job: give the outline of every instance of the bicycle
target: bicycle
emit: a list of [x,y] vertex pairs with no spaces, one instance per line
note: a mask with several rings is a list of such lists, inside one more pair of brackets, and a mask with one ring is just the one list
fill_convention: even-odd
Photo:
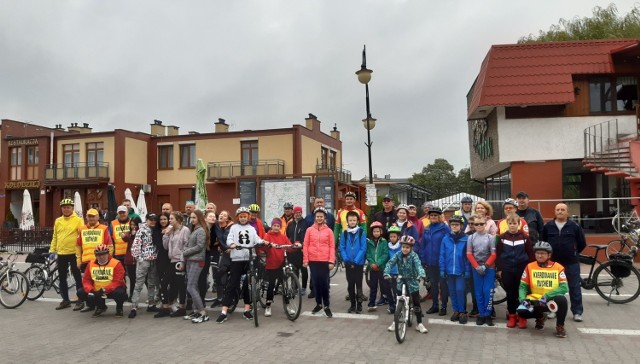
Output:
[[255,248],[264,244],[255,244],[254,247],[248,248],[238,245],[234,248],[238,250],[247,249],[249,250],[249,269],[246,276],[248,287],[250,294],[252,311],[255,328],[259,326],[258,317],[258,304],[260,301],[260,296],[258,284],[258,271],[256,265],[254,261],[255,253]]
[[[33,263],[25,272],[30,289],[27,299],[31,301],[35,300],[42,296],[44,292],[54,288],[57,294],[60,294],[59,278],[57,268],[57,259],[49,259],[49,253],[40,252],[39,254],[34,253],[27,256],[26,262]],[[67,276],[67,285],[69,289],[75,287],[75,281],[69,269]]]
[[336,249],[336,251],[335,255],[336,261],[332,270],[330,270],[330,278],[333,278],[340,269],[345,269],[344,265],[339,249]]
[[[591,265],[588,277],[581,280],[581,284],[582,288],[590,290],[595,288],[596,292],[607,301],[607,306],[611,303],[622,304],[630,302],[636,299],[640,294],[640,272],[633,266],[633,258],[637,255],[638,245],[631,247],[629,254],[620,253],[612,255],[611,259],[605,262],[601,262],[596,258],[601,250],[606,250],[609,245],[591,245],[586,248],[595,248],[592,256],[580,254],[578,257],[581,264]],[[600,264],[595,268],[596,263]]]
[[21,272],[15,269],[15,262],[19,253],[15,252],[7,252],[10,254],[6,262],[0,256],[0,304],[8,309],[13,309],[19,307],[27,298],[29,291],[29,285],[26,276]]
[[282,290],[283,306],[287,318],[291,321],[295,321],[299,316],[301,311],[302,297],[300,294],[300,283],[298,278],[294,271],[294,267],[288,260],[286,249],[300,249],[300,247],[293,245],[273,245],[272,248],[280,249],[284,249],[284,264],[282,269],[283,271]]
[[[407,327],[412,327],[413,304],[408,291],[408,284],[406,278],[397,274],[396,279],[402,281],[401,291],[396,295],[396,308],[394,316],[395,334],[396,339],[400,344],[404,342],[406,335]],[[392,287],[394,290],[396,287]]]
[[619,253],[630,254],[631,250],[631,247],[638,245],[640,241],[640,227],[638,226],[633,227],[633,228],[628,225],[622,225],[619,232],[620,238],[612,240],[607,243],[606,251],[605,252],[608,259],[615,254]]

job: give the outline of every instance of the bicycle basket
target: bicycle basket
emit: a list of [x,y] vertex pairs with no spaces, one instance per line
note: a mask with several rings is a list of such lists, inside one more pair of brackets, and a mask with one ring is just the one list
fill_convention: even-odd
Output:
[[630,276],[631,272],[631,268],[633,261],[631,256],[623,253],[616,253],[611,256],[609,260],[614,260],[625,264],[623,265],[611,265],[611,272],[615,277],[620,278],[624,278]]
[[578,257],[579,262],[583,264],[589,265],[593,265],[596,259],[595,257],[579,254]]
[[28,254],[25,260],[25,262],[30,263],[45,263],[45,256],[42,255],[50,250],[47,248],[35,248],[33,252]]

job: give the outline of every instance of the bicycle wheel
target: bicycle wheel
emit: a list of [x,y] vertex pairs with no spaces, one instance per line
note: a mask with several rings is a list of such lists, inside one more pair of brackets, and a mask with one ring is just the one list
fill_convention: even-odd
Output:
[[398,343],[402,343],[405,339],[407,326],[407,313],[408,308],[404,300],[400,299],[397,303],[396,308],[395,315],[394,313],[395,333],[396,339]]
[[18,307],[26,300],[29,292],[29,286],[27,278],[23,273],[16,271],[9,271],[0,277],[0,304],[6,308],[11,309]]
[[286,315],[289,320],[294,321],[300,316],[301,308],[302,298],[300,294],[300,284],[297,276],[292,272],[287,272],[282,284],[283,290],[283,307]]
[[630,254],[630,248],[628,244],[624,241],[621,239],[617,239],[610,241],[607,245],[606,252],[606,256],[608,260],[612,258],[610,257],[617,253],[621,253]]
[[46,283],[45,272],[41,267],[37,266],[31,266],[24,273],[27,278],[29,286],[29,293],[27,299],[32,301],[38,299],[44,292],[46,288]]
[[333,278],[338,271],[341,266],[343,265],[341,257],[339,254],[336,254],[336,264],[335,262],[334,267],[330,272],[330,278]]
[[[57,270],[55,270],[52,276],[52,285],[56,292],[60,293],[59,277],[58,274]],[[71,272],[71,270],[68,270],[67,275],[67,286],[69,290],[73,289],[75,286],[75,280]]]
[[249,286],[252,302],[252,310],[255,327],[259,327],[258,318],[258,310],[259,296],[259,292],[258,283],[254,275],[249,275]]
[[493,299],[493,304],[496,305],[496,304],[500,304],[506,301],[507,297],[506,296],[506,292],[502,284],[502,281],[496,277],[495,282],[494,292]]
[[[602,264],[593,273],[594,285],[597,292],[602,298],[609,302],[617,304],[621,304],[630,302],[636,299],[640,294],[640,272],[633,266],[616,260],[612,260]],[[628,270],[629,276],[622,276],[616,271],[621,269]]]

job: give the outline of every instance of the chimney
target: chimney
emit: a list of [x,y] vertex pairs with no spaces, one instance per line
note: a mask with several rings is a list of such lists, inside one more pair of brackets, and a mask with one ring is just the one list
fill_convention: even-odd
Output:
[[152,136],[165,136],[165,129],[166,129],[164,125],[162,125],[162,121],[156,119],[155,121],[154,119],[154,123],[150,124],[151,127],[150,132]]
[[167,136],[175,136],[179,135],[179,128],[178,126],[174,126],[170,125],[171,126],[167,126]]
[[225,119],[220,118],[219,117],[218,122],[214,123],[215,127],[215,133],[224,133],[229,131],[229,126],[230,125],[226,124]]
[[77,132],[82,134],[87,133],[91,133],[92,129],[93,128],[90,128],[88,123],[83,123],[82,126],[78,126],[78,123],[71,123],[71,124],[68,128],[69,131]]
[[310,129],[311,130],[320,132],[320,122],[314,114],[310,113],[309,112],[309,117],[305,118],[306,124],[306,128]]
[[63,131],[64,131],[64,127],[63,129],[62,124],[56,124],[54,129],[56,130]]
[[337,129],[337,124],[334,124],[334,128],[333,129],[330,133],[331,137],[337,140],[340,140],[340,133]]

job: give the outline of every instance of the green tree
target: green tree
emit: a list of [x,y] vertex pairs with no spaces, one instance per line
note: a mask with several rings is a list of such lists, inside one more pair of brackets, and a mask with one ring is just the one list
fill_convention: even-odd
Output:
[[459,185],[457,177],[454,172],[454,168],[446,159],[438,158],[433,163],[423,167],[422,172],[413,174],[409,181],[414,184],[430,190],[432,193],[432,199],[438,199],[459,192]]
[[471,176],[470,168],[467,167],[460,170],[458,173],[457,177],[460,189],[459,192],[465,192],[477,196],[484,197],[484,187],[482,183],[472,179]]
[[622,38],[633,38],[640,37],[640,9],[637,4],[627,15],[619,16],[618,11],[615,4],[611,3],[608,7],[604,8],[598,6],[593,9],[593,16],[580,18],[579,17],[569,20],[561,18],[557,24],[553,25],[546,31],[540,30],[537,36],[532,34],[522,37],[518,40],[518,44],[529,43],[559,41],[582,40]]

